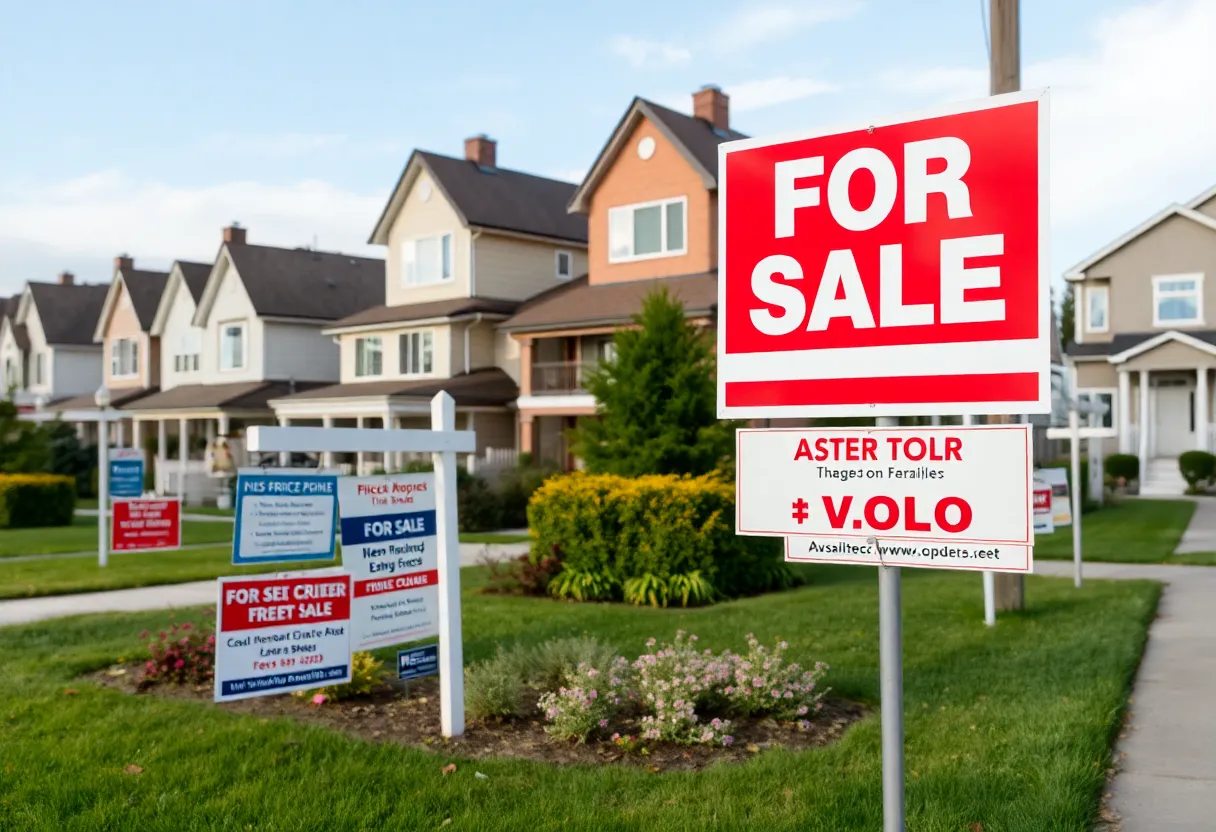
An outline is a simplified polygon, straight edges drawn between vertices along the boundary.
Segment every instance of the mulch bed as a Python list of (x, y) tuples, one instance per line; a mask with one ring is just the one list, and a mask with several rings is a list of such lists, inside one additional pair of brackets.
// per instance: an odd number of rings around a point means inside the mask
[[(410, 682), (407, 698), (398, 684), (387, 684), (370, 696), (313, 706), (307, 698), (279, 695), (215, 704), (221, 710), (264, 717), (284, 717), (336, 729), (370, 742), (391, 742), (473, 759), (512, 758), (559, 764), (611, 764), (643, 766), (654, 772), (701, 769), (719, 762), (742, 762), (772, 747), (799, 750), (826, 746), (838, 740), (847, 728), (869, 713), (863, 705), (839, 700), (825, 700), (805, 731), (795, 723), (779, 723), (771, 719), (741, 719), (732, 722), (733, 745), (725, 747), (646, 742), (629, 754), (609, 740), (590, 740), (584, 744), (555, 741), (544, 732), (541, 719), (501, 722), (469, 722), (463, 737), (446, 739), (441, 734), (438, 680), (432, 677)], [(132, 694), (211, 703), (213, 687), (158, 685), (141, 692), (136, 687), (140, 666), (116, 666), (85, 677), (92, 682)], [(620, 732), (638, 735), (635, 725)]]

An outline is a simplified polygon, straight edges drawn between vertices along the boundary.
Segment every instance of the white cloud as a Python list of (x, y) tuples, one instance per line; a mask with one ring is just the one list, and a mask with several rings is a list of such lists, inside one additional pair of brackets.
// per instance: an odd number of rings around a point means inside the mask
[(724, 87), (724, 91), (729, 95), (732, 111), (743, 112), (786, 103), (821, 94), (833, 92), (838, 88), (829, 83), (810, 78), (792, 78), (785, 75), (771, 78), (741, 83)]
[(911, 70), (893, 69), (880, 74), (878, 81), (880, 87), (895, 92), (930, 96), (950, 101), (970, 99), (987, 95), (989, 80), (988, 71), (982, 68), (962, 67), (934, 67), (929, 69)]
[(795, 4), (746, 7), (726, 19), (714, 30), (710, 40), (716, 50), (728, 52), (741, 51), (781, 38), (787, 37), (798, 31), (818, 24), (846, 19), (857, 13), (863, 4), (855, 0), (822, 0), (813, 3), (809, 1)]
[(652, 63), (672, 65), (686, 63), (692, 58), (691, 50), (674, 43), (648, 40), (622, 34), (612, 39), (609, 46), (615, 54), (623, 58), (635, 67), (639, 68)]
[[(7, 239), (0, 239), (0, 274), (10, 274), (8, 268), (21, 265), (23, 279), (49, 279), (63, 262), (96, 262), (102, 266), (119, 252), (130, 252), (138, 261), (163, 266), (175, 259), (211, 260), (219, 245), (221, 228), (235, 220), (249, 229), (249, 241), (289, 247), (317, 243), (321, 249), (380, 255), (384, 252), (365, 243), (386, 196), (350, 193), (320, 181), (308, 180), (285, 186), (251, 182), (230, 182), (202, 188), (184, 188), (158, 182), (136, 181), (113, 169), (66, 181), (9, 188), (0, 193), (0, 225)], [(29, 271), (33, 262), (45, 263), (42, 276)], [(109, 275), (80, 275), (85, 280), (105, 279)]]

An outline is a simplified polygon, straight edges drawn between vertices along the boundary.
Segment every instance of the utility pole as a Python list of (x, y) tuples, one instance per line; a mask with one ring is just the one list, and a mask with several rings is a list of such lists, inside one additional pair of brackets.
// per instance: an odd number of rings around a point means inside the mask
[[(989, 24), (990, 96), (1018, 91), (1020, 86), (1019, 0), (989, 0)], [(1002, 611), (1023, 610), (1025, 605), (1024, 590), (1024, 577), (1020, 574), (994, 573), (995, 608)], [(1003, 417), (1000, 422), (1014, 421), (1014, 417)]]

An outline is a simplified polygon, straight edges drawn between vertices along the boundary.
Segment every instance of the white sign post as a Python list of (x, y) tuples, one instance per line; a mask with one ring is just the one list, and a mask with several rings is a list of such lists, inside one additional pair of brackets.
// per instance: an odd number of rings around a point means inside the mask
[[(1082, 587), (1082, 570), (1083, 558), (1082, 551), (1081, 518), (1083, 507), (1080, 464), (1080, 447), (1082, 438), (1093, 440), (1115, 435), (1111, 428), (1080, 427), (1080, 415), (1104, 415), (1110, 408), (1101, 402), (1081, 400), (1074, 396), (1069, 401), (1069, 425), (1067, 429), (1051, 428), (1046, 432), (1049, 439), (1067, 439), (1070, 443), (1071, 497), (1072, 507), (1071, 516), (1074, 556), (1074, 583), (1077, 588)], [(1095, 460), (1090, 458), (1090, 465), (1095, 466)], [(1100, 458), (1096, 464), (1101, 465)]]
[(386, 430), (375, 428), (269, 427), (255, 426), (247, 429), (246, 439), (248, 451), (258, 453), (282, 452), (385, 453), (431, 453), (434, 463), (438, 578), (439, 658), (442, 732), (444, 736), (458, 736), (464, 733), (463, 651), (460, 603), (459, 544), (456, 478), (457, 454), (476, 451), (475, 432), (455, 430), (455, 402), (447, 392), (441, 392), (431, 400), (432, 430)]

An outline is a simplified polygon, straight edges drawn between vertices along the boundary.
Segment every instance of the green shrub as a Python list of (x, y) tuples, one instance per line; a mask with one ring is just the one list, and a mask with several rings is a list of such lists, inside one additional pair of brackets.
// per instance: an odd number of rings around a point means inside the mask
[(1139, 472), (1139, 458), (1132, 454), (1116, 453), (1104, 458), (1104, 471), (1105, 475), (1117, 480), (1121, 478), (1126, 481), (1138, 480)]
[(1199, 484), (1210, 481), (1216, 474), (1216, 455), (1205, 451), (1193, 450), (1184, 452), (1179, 457), (1179, 470), (1188, 483), (1191, 492), (1199, 491)]
[(524, 674), (517, 656), (518, 650), (509, 655), (500, 645), (497, 657), (468, 666), (465, 670), (465, 707), (470, 718), (480, 720), (509, 718), (523, 716), (524, 706)]
[[(472, 474), (462, 465), (457, 465), (457, 491), (459, 532), (480, 532), (496, 530), (502, 528), (502, 505), (500, 495), (495, 492), (484, 478)], [(407, 463), (402, 469), (403, 473), (433, 472), (432, 462), (417, 460)]]
[(50, 474), (0, 474), (0, 528), (19, 528), (65, 526), (72, 524), (76, 503), (76, 480), (70, 476)]
[(508, 661), (513, 662), (523, 677), (542, 691), (552, 691), (568, 683), (580, 665), (601, 668), (610, 667), (617, 657), (616, 651), (609, 645), (591, 636), (578, 636), (550, 640), (533, 647), (518, 646), (505, 654)]
[(552, 578), (548, 587), (550, 594), (559, 599), (581, 601), (609, 601), (618, 595), (619, 582), (613, 574), (607, 570), (585, 571), (565, 567)]
[(528, 507), (529, 526), (534, 535), (533, 562), (557, 552), (564, 569), (554, 580), (553, 593), (572, 598), (575, 588), (595, 600), (603, 600), (600, 584), (613, 584), (612, 599), (622, 598), (625, 582), (648, 575), (663, 582), (669, 598), (671, 577), (698, 574), (718, 596), (736, 597), (787, 585), (791, 576), (782, 560), (782, 543), (779, 539), (743, 537), (734, 535), (734, 487), (712, 475), (694, 478), (660, 474), (635, 478), (577, 473), (549, 478), (535, 493)]
[(500, 499), (500, 529), (526, 528), (528, 524), (527, 507), (532, 496), (545, 480), (560, 472), (552, 466), (536, 466), (532, 464), (529, 455), (526, 459), (522, 458), (516, 467), (503, 473), (495, 487)]

